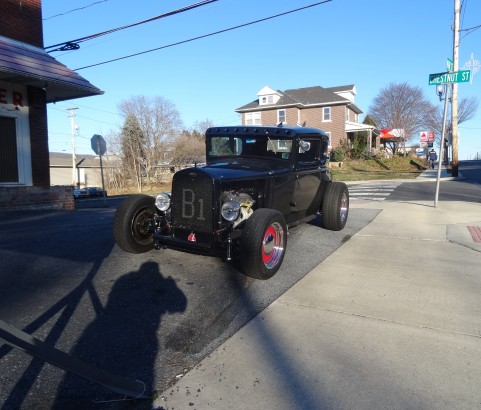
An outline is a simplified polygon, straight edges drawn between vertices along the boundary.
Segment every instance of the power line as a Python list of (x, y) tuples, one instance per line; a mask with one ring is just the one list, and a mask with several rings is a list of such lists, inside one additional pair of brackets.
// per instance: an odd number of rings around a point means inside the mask
[(163, 18), (177, 14), (212, 3), (219, 0), (205, 0), (200, 2), (187, 6), (150, 18), (139, 22), (108, 30), (95, 34), (76, 39), (50, 46), (46, 47), (45, 46), (45, 50), (52, 49), (48, 53), (56, 51), (76, 50), (80, 48), (79, 43), (103, 36), (109, 34), (129, 28), (133, 27), (157, 20)]
[(276, 18), (293, 13), (313, 7), (333, 1), (334, 0), (325, 0), (306, 6), (302, 7), (278, 14), (257, 20), (217, 31), (213, 32), (203, 35), (180, 41), (163, 46), (117, 58), (94, 64), (74, 69), (76, 71), (84, 69), (98, 66), (113, 62), (122, 60), (157, 51), (163, 49), (168, 48), (201, 39), (220, 34), (230, 31), (248, 26)]
[(77, 8), (67, 11), (66, 12), (57, 14), (44, 19), (43, 19), (44, 21), (57, 17), (61, 16), (77, 11), (85, 9), (97, 4), (108, 1), (109, 0), (100, 0), (85, 6)]

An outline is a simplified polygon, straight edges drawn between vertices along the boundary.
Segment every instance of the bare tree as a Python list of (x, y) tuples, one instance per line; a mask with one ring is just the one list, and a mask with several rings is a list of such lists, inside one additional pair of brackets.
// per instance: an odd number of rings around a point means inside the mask
[(214, 126), (214, 125), (213, 121), (209, 119), (206, 119), (202, 121), (196, 121), (193, 126), (191, 131), (192, 133), (197, 132), (202, 135), (204, 135), (207, 129)]
[[(432, 118), (429, 125), (430, 129), (434, 131), (437, 136), (436, 141), (439, 146), (442, 142), (444, 152), (443, 156), (446, 162), (448, 159), (448, 140), (452, 131), (452, 123), (451, 118), (446, 118), (445, 140), (441, 142), (443, 121), (443, 107), (440, 107)], [(458, 108), (458, 125), (471, 119), (475, 116), (479, 106), (479, 100), (475, 97), (471, 97), (467, 98), (463, 98), (459, 101)]]
[[(468, 98), (463, 98), (459, 101), (458, 108), (458, 125), (471, 119), (475, 116), (477, 111), (479, 107), (479, 101), (477, 97), (470, 97)], [(442, 132), (443, 113), (443, 109), (444, 108), (440, 107), (432, 118), (429, 124), (430, 130), (432, 130), (439, 136), (437, 139), (439, 142)], [(448, 118), (446, 124), (446, 134), (450, 133), (452, 129), (452, 123), (450, 118)]]
[(426, 99), (421, 88), (411, 86), (406, 83), (396, 84), (391, 83), (386, 88), (382, 89), (374, 100), (369, 110), (369, 115), (375, 122), (380, 129), (394, 129), (403, 130), (403, 134), (396, 136), (397, 144), (395, 144), (394, 149), (404, 145), (406, 141), (413, 137), (416, 133), (424, 129), (431, 121), (437, 110), (432, 103)]
[(145, 151), (145, 160), (144, 169), (146, 176), (150, 177), (154, 176), (157, 167), (162, 161), (165, 155), (166, 149), (166, 145), (174, 140), (179, 135), (179, 131), (182, 127), (182, 123), (180, 115), (175, 106), (172, 102), (160, 96), (150, 98), (143, 96), (134, 96), (119, 103), (119, 108), (122, 114), (126, 117), (130, 114), (134, 115), (137, 120), (143, 135)]
[(187, 165), (200, 162), (205, 162), (205, 133), (201, 133), (195, 130), (193, 132), (183, 131), (182, 133), (175, 142), (173, 156), (173, 164), (179, 166)]

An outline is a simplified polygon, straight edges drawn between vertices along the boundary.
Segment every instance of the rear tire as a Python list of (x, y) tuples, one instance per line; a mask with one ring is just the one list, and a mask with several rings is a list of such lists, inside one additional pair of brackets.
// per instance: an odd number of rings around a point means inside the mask
[(322, 204), (322, 224), (324, 228), (334, 231), (339, 231), (343, 229), (347, 221), (349, 210), (349, 194), (347, 185), (341, 182), (329, 182), (327, 185)]
[(262, 208), (255, 211), (247, 221), (243, 231), (240, 246), (240, 262), (243, 273), (248, 276), (257, 279), (265, 280), (271, 278), (278, 270), (282, 264), (285, 253), (287, 241), (287, 228), (284, 218), (281, 213), (275, 210)]
[(135, 195), (127, 198), (118, 207), (114, 217), (113, 226), (113, 231), (114, 237), (119, 247), (128, 252), (137, 254), (146, 252), (151, 250), (154, 246), (153, 236), (154, 218), (156, 214), (155, 198), (145, 195)]

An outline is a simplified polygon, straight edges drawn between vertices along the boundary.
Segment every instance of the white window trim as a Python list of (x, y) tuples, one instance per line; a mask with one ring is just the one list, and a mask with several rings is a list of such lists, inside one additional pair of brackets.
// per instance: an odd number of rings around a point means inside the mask
[[(322, 110), (322, 122), (332, 122), (332, 112), (331, 107), (323, 107)], [(325, 117), (325, 109), (328, 109), (329, 111), (329, 119), (326, 120)]]
[(279, 112), (280, 113), (282, 110), (284, 113), (284, 121), (282, 121), (283, 124), (287, 124), (287, 110), (285, 109), (280, 109), (278, 110), (277, 111), (277, 123), (280, 123), (281, 121)]
[(6, 104), (0, 103), (0, 116), (7, 117), (15, 119), (15, 123), (17, 150), (18, 178), (18, 182), (0, 183), (0, 186), (33, 186), (31, 159), (30, 132), (29, 123), (29, 113), (27, 97), (27, 91), (26, 87), (17, 85), (15, 87), (11, 84), (6, 82), (0, 82), (0, 88), (5, 88), (10, 96), (14, 89), (22, 92), (24, 98), (23, 103), (24, 107), (14, 107), (10, 101)]
[(332, 149), (332, 141), (331, 132), (325, 132), (328, 136), (329, 137), (328, 148), (331, 149)]
[[(248, 112), (250, 113), (245, 113), (244, 120), (246, 125), (262, 125), (262, 121), (261, 112)], [(248, 118), (250, 119), (251, 123), (249, 124), (248, 122)], [(256, 122), (257, 120), (258, 122), (258, 123)]]

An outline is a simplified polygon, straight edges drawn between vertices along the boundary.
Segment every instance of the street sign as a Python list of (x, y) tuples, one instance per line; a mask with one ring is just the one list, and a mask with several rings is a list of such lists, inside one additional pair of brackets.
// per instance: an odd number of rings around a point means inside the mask
[(455, 72), (447, 72), (431, 74), (429, 76), (429, 85), (440, 85), (450, 83), (454, 83), (469, 82), (471, 77), (471, 70), (460, 70)]
[(447, 58), (447, 68), (448, 72), (452, 72), (454, 68), (454, 64), (452, 60), (449, 58)]
[(92, 149), (96, 154), (101, 156), (105, 154), (106, 150), (106, 142), (102, 136), (100, 135), (95, 134), (91, 139), (91, 147)]
[(98, 155), (99, 155), (102, 184), (103, 198), (104, 202), (104, 206), (107, 206), (106, 197), (105, 185), (103, 169), (103, 165), (102, 156), (105, 154), (106, 150), (106, 142), (102, 136), (97, 134), (95, 134), (91, 139), (91, 146), (94, 152)]

